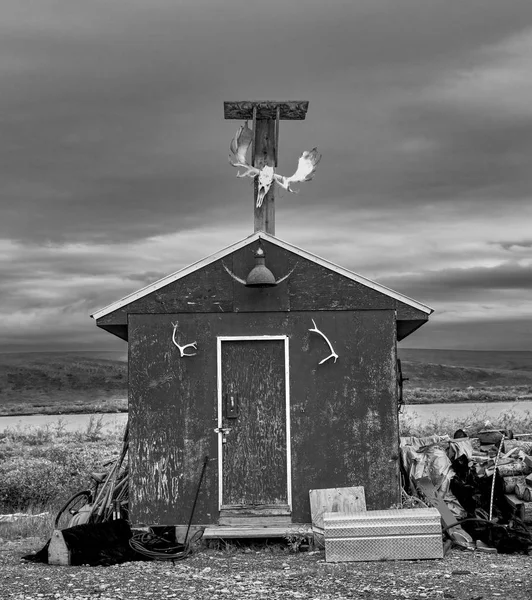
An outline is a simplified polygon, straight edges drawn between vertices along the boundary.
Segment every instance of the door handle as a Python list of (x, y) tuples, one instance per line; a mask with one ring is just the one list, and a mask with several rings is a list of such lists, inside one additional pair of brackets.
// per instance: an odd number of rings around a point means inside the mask
[(234, 419), (238, 418), (239, 414), (239, 396), (235, 393), (227, 393), (224, 398), (225, 402), (225, 417), (228, 419)]

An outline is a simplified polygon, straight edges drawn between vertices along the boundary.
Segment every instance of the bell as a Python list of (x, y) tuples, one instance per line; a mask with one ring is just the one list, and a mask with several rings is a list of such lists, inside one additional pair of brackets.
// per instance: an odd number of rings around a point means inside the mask
[(248, 275), (246, 281), (246, 287), (272, 287), (277, 285), (273, 274), (265, 265), (265, 254), (262, 248), (260, 246), (255, 253), (255, 265)]

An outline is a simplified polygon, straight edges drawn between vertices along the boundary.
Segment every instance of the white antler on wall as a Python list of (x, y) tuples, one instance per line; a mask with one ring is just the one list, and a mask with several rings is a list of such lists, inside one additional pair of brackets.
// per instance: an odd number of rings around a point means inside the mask
[(197, 342), (190, 343), (182, 346), (177, 343), (176, 337), (178, 322), (174, 323), (176, 324), (172, 323), (173, 327), (173, 331), (172, 340), (175, 345), (179, 350), (180, 354), (180, 357), (186, 357), (195, 356), (197, 353), (187, 353), (184, 351), (188, 348), (192, 348), (197, 350)]
[(311, 319), (314, 326), (311, 330), (310, 328), (309, 331), (317, 333), (323, 337), (327, 343), (331, 351), (331, 354), (319, 362), (319, 364), (323, 364), (324, 363), (328, 360), (332, 358), (333, 358), (335, 363), (339, 357), (335, 352), (329, 340), (325, 335), (325, 334), (318, 329), (313, 319)]

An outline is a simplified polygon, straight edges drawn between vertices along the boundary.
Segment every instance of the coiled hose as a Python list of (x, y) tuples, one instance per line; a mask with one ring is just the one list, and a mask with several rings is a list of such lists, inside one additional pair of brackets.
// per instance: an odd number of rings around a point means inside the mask
[(193, 545), (200, 540), (203, 535), (203, 530), (198, 530), (185, 544), (169, 545), (167, 541), (151, 532), (144, 532), (134, 535), (129, 541), (130, 547), (136, 552), (153, 560), (183, 560), (193, 552)]

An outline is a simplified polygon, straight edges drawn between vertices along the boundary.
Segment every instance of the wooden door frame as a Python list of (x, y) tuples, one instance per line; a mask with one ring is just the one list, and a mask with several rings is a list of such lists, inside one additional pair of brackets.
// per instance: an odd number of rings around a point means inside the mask
[[(217, 426), (219, 430), (223, 424), (222, 389), (222, 343), (234, 341), (271, 341), (280, 340), (284, 341), (285, 375), (285, 393), (286, 439), (287, 481), (287, 503), (291, 511), (292, 505), (291, 464), (290, 421), (290, 390), (289, 367), (289, 339), (287, 335), (262, 335), (258, 336), (217, 336)], [(222, 433), (218, 431), (218, 474), (219, 510), (221, 510), (223, 505), (223, 450)]]

